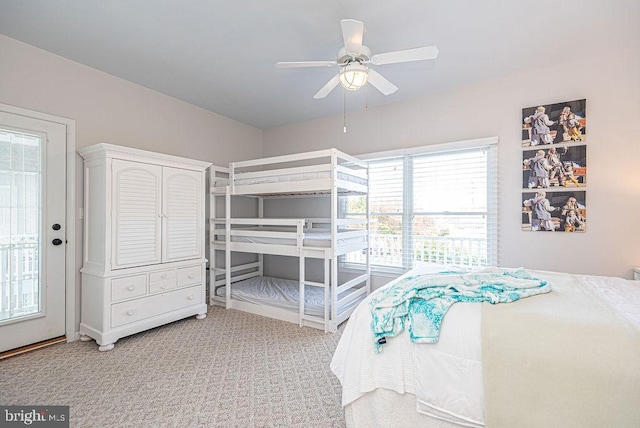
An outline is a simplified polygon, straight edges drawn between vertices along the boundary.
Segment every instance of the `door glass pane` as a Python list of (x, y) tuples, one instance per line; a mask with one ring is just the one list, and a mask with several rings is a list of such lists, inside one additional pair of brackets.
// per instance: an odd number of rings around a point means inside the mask
[(42, 166), (41, 161), (42, 140), (40, 136), (20, 133), (0, 128), (0, 316), (0, 322), (41, 312), (40, 259), (41, 189)]

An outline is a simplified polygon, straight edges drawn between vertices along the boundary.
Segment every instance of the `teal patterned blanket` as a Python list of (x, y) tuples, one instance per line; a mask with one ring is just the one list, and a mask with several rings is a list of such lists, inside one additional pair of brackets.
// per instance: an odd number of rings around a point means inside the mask
[(409, 275), (392, 286), (383, 288), (373, 295), (370, 304), (375, 350), (379, 353), (387, 338), (395, 336), (408, 327), (411, 341), (418, 343), (434, 343), (438, 341), (441, 325), (444, 317), (451, 305), (457, 302), (487, 302), (492, 304), (513, 302), (522, 298), (550, 292), (551, 288), (547, 282), (536, 278), (524, 269), (510, 269), (488, 268), (484, 270), (460, 274), (456, 272)]

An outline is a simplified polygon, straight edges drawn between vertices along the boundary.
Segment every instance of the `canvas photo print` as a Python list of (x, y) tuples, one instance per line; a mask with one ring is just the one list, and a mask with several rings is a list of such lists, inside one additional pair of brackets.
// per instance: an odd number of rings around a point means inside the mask
[(523, 149), (522, 162), (522, 185), (523, 189), (566, 187), (564, 188), (585, 187), (587, 182), (587, 168), (586, 145), (576, 145), (572, 146), (564, 144), (554, 145)]
[(521, 210), (523, 231), (546, 231), (585, 232), (587, 217), (586, 213), (587, 163), (587, 136), (586, 99), (539, 105), (523, 108), (521, 120), (522, 132), (521, 182), (522, 186)]
[(585, 143), (587, 138), (586, 115), (586, 99), (528, 107), (522, 109), (522, 146), (527, 147), (565, 143)]
[(542, 231), (585, 232), (587, 220), (586, 191), (549, 191), (541, 188), (534, 191), (522, 193), (522, 231)]

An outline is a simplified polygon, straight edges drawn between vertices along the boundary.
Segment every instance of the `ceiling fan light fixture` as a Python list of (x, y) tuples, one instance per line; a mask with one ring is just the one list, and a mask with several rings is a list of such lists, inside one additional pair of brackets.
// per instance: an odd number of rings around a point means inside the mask
[(368, 78), (368, 68), (362, 64), (356, 63), (352, 63), (342, 67), (339, 74), (340, 83), (345, 89), (355, 91), (366, 85)]

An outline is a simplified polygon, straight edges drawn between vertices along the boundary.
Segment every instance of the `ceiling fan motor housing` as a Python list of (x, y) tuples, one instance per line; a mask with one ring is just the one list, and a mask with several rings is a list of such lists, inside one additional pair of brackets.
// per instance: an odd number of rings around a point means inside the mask
[(366, 63), (370, 61), (371, 52), (369, 48), (363, 45), (358, 46), (346, 47), (341, 48), (338, 53), (336, 61), (338, 65), (343, 66), (347, 65), (354, 62), (361, 63)]

